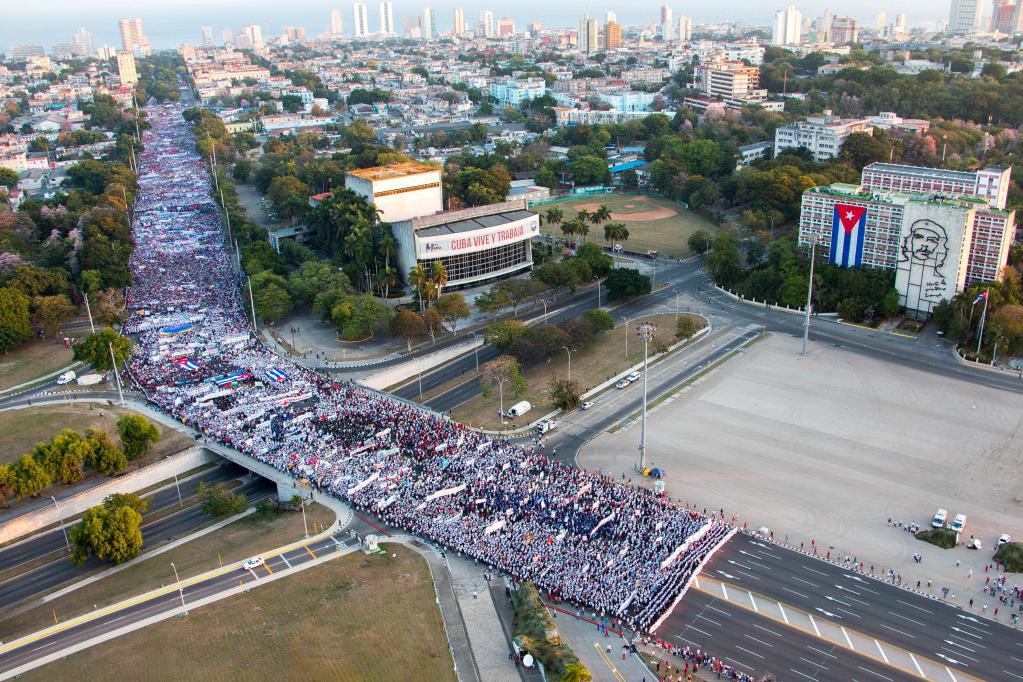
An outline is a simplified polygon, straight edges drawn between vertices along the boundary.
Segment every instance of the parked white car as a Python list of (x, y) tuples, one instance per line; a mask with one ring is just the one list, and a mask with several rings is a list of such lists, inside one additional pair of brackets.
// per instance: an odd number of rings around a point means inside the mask
[(1007, 543), (1011, 542), (1011, 538), (1009, 534), (1003, 534), (999, 536), (997, 541), (996, 546), (1000, 546)]
[(593, 401), (586, 401), (581, 404), (581, 409), (586, 410), (587, 410), (593, 407), (594, 403)]
[(72, 371), (68, 371), (58, 377), (56, 383), (59, 385), (64, 385), (76, 380), (77, 376), (76, 372)]
[(639, 371), (632, 371), (626, 378), (631, 382), (633, 382), (639, 379), (641, 375)]
[(631, 381), (627, 379), (622, 379), (614, 386), (618, 389), (623, 389), (627, 387), (631, 384)]

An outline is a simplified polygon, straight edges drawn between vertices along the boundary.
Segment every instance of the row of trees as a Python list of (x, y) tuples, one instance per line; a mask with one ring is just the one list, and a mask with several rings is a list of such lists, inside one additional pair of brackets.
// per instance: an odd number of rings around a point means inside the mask
[(592, 344), (599, 335), (614, 328), (613, 318), (605, 310), (594, 308), (587, 311), (580, 317), (558, 325), (554, 324), (532, 327), (518, 320), (510, 320), (489, 325), (485, 332), (485, 341), (504, 354), (512, 356), (524, 367), (530, 367), (559, 353), (566, 347), (576, 350), (581, 350)]
[(88, 471), (105, 476), (113, 475), (124, 470), (129, 462), (143, 457), (160, 436), (155, 426), (141, 415), (127, 414), (119, 418), (117, 425), (120, 441), (120, 448), (104, 430), (89, 429), (82, 435), (70, 429), (64, 429), (48, 441), (38, 443), (31, 454), (25, 454), (12, 463), (0, 465), (0, 498), (34, 496), (53, 484), (71, 485), (82, 480)]

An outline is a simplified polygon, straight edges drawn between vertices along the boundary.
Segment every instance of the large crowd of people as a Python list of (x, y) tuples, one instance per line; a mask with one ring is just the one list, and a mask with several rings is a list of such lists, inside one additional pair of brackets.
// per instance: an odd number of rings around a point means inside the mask
[(161, 409), (219, 441), (383, 519), (387, 523), (485, 563), (520, 580), (531, 580), (548, 593), (644, 629), (670, 608), (709, 554), (728, 538), (730, 526), (647, 491), (552, 461), (542, 454), (494, 439), (429, 411), (305, 369), (271, 352), (252, 335), (217, 205), (212, 198), (211, 181), (178, 105), (150, 106), (151, 129), (145, 133), (134, 222), (133, 284), (126, 295), (130, 316), (124, 327), (140, 346), (127, 365), (133, 385)]

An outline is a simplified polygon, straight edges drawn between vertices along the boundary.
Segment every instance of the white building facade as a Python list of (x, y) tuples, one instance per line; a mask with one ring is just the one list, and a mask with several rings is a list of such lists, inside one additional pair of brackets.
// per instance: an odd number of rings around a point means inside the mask
[(431, 215), (443, 211), (443, 200), (440, 169), (416, 162), (406, 162), (400, 164), (349, 171), (345, 177), (346, 188), (364, 197), (380, 211), (380, 221), (391, 223)]
[(843, 119), (826, 112), (822, 115), (776, 128), (775, 147), (775, 155), (780, 154), (786, 149), (802, 147), (810, 150), (815, 160), (822, 161), (833, 158), (837, 155), (848, 136), (855, 132), (865, 132), (872, 135), (873, 128), (867, 119)]

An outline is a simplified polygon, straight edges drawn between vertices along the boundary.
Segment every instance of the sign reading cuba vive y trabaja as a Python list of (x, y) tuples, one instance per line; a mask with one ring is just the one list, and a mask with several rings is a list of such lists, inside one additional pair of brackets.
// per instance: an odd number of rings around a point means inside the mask
[(490, 249), (528, 239), (539, 235), (539, 219), (535, 216), (530, 218), (504, 224), (499, 226), (445, 235), (426, 237), (416, 235), (417, 255), (422, 258), (432, 258)]

